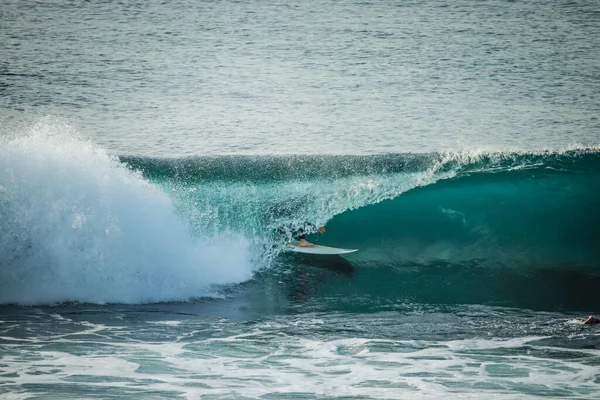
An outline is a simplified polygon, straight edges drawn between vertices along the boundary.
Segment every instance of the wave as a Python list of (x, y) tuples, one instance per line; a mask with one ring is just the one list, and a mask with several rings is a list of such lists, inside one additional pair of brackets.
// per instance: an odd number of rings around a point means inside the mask
[[(328, 224), (327, 245), (362, 248), (355, 258), (366, 262), (420, 264), (432, 262), (468, 263), (477, 260), (479, 265), (517, 267), (551, 266), (596, 267), (598, 263), (600, 236), (597, 232), (600, 214), (597, 208), (597, 197), (600, 192), (600, 151), (594, 147), (559, 151), (521, 152), (479, 152), (361, 156), (216, 157), (176, 160), (123, 157), (123, 161), (170, 192), (182, 214), (201, 232), (231, 230), (242, 233), (253, 241), (255, 247), (272, 248), (274, 242), (281, 244), (288, 240), (294, 230)], [(287, 227), (289, 234), (282, 238), (272, 234), (280, 227)]]
[[(279, 268), (282, 250), (296, 229), (327, 225), (327, 235), (308, 238), (328, 245), (361, 249), (347, 259), (357, 268), (376, 268), (380, 270), (456, 268), (482, 275), (519, 276), (541, 270), (571, 270), (593, 278), (598, 275), (600, 213), (596, 204), (600, 190), (600, 148), (584, 148), (529, 152), (477, 151), (361, 156), (234, 156), (158, 159), (127, 156), (115, 157), (81, 139), (60, 124), (39, 123), (24, 137), (3, 140), (0, 154), (0, 303), (43, 304), (67, 301), (133, 303), (180, 300), (218, 295), (218, 286), (250, 280), (255, 272)], [(478, 280), (472, 273), (464, 282)], [(285, 262), (295, 263), (300, 261), (284, 257)], [(390, 291), (401, 285), (391, 282)]]

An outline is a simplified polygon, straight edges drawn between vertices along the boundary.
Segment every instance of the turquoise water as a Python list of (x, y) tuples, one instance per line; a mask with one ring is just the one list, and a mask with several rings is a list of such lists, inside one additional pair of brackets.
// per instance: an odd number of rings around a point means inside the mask
[[(9, 399), (44, 398), (326, 399), (469, 398), (595, 398), (600, 386), (599, 328), (578, 323), (589, 314), (599, 314), (600, 165), (598, 8), (592, 2), (302, 2), (298, 4), (279, 2), (5, 2), (0, 12), (0, 320), (0, 397)], [(309, 241), (361, 250), (343, 257), (300, 256), (283, 251), (297, 228), (309, 230)], [(322, 224), (328, 228), (323, 237), (311, 231)]]

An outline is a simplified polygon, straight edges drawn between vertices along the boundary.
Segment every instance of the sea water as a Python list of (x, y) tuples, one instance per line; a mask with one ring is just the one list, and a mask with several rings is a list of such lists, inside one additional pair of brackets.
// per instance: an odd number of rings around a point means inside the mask
[[(587, 315), (600, 313), (600, 210), (600, 120), (600, 10), (594, 2), (497, 1), (351, 2), (346, 1), (254, 2), (181, 0), (172, 2), (2, 2), (0, 18), (0, 397), (9, 399), (174, 398), (197, 399), (259, 399), (539, 398), (597, 398), (600, 388), (600, 329), (579, 324)], [(285, 244), (299, 228), (310, 230), (325, 224), (326, 235), (311, 234), (307, 239), (324, 245), (361, 249), (343, 257), (322, 257), (285, 253)]]

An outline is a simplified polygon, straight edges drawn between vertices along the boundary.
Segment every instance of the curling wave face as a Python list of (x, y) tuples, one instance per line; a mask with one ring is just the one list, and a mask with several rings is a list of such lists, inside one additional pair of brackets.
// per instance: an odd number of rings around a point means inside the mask
[(123, 161), (170, 192), (180, 210), (199, 232), (232, 230), (271, 245), (273, 231), (281, 226), (294, 228), (316, 226), (329, 222), (327, 243), (363, 249), (356, 257), (369, 261), (420, 263), (435, 261), (462, 263), (478, 260), (488, 266), (536, 266), (593, 267), (597, 265), (600, 213), (595, 206), (600, 187), (600, 150), (589, 148), (557, 152), (501, 153), (396, 154), (376, 156), (228, 157), (160, 160), (123, 157)]
[[(253, 264), (262, 268), (258, 279), (272, 291), (282, 290), (288, 298), (301, 298), (302, 306), (311, 310), (372, 312), (394, 310), (407, 303), (450, 304), (490, 304), (538, 309), (593, 309), (600, 306), (600, 297), (594, 289), (600, 283), (599, 212), (596, 205), (600, 186), (600, 152), (595, 147), (560, 151), (536, 152), (478, 152), (365, 156), (226, 157), (168, 160), (121, 158), (124, 162), (164, 188), (174, 200), (180, 212), (200, 234), (234, 231), (247, 237), (253, 244)], [(361, 249), (343, 259), (314, 260), (281, 254), (282, 247), (298, 227), (309, 229), (327, 223), (326, 236), (313, 235), (308, 238), (327, 245)], [(325, 278), (310, 268), (316, 266), (354, 275), (350, 281)], [(277, 234), (279, 227), (287, 227), (286, 235)]]

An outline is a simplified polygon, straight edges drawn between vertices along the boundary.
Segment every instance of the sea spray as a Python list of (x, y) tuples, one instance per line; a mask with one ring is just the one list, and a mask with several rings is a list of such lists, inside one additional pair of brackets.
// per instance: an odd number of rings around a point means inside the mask
[(133, 303), (182, 300), (216, 293), (213, 286), (244, 281), (252, 277), (247, 241), (239, 235), (215, 236), (200, 242), (190, 236), (187, 226), (175, 215), (170, 198), (138, 174), (126, 168), (115, 158), (88, 142), (76, 137), (68, 126), (43, 119), (24, 136), (4, 140), (0, 148), (0, 281), (0, 303), (36, 304), (69, 301)]

